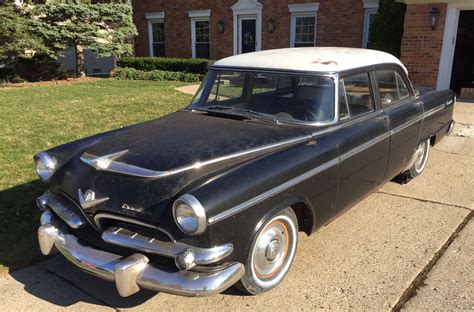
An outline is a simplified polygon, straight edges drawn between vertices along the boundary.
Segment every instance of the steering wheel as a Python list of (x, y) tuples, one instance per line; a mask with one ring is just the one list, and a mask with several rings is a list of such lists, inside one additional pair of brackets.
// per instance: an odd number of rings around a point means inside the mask
[[(297, 99), (293, 98), (285, 101), (282, 105), (285, 109), (286, 107), (286, 112), (290, 114), (296, 119), (298, 119), (308, 121), (317, 121), (319, 120), (319, 116), (312, 111), (309, 107), (313, 105), (307, 100), (303, 99)], [(312, 116), (312, 120), (308, 120), (308, 115)]]

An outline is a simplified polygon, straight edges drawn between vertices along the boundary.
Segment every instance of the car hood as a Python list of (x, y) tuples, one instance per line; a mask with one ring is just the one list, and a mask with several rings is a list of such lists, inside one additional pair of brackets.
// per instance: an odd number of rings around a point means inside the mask
[[(84, 193), (88, 190), (94, 191), (96, 199), (110, 198), (109, 199), (85, 210), (86, 214), (91, 216), (98, 212), (106, 212), (134, 217), (158, 223), (167, 207), (171, 207), (171, 201), (179, 194), (216, 175), (248, 161), (304, 141), (309, 138), (309, 132), (297, 127), (247, 120), (228, 118), (183, 110), (155, 120), (139, 124), (109, 136), (81, 150), (57, 171), (52, 182), (52, 189), (63, 193), (79, 203), (79, 188)], [(105, 170), (101, 170), (86, 160), (115, 154), (110, 160), (114, 163)]]

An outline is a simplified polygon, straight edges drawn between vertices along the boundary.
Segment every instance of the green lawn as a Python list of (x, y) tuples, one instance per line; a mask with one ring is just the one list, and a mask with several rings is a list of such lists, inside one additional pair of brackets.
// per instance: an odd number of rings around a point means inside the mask
[(119, 81), (105, 79), (93, 82), (74, 84), (0, 89), (0, 238), (0, 271), (18, 268), (41, 258), (37, 243), (36, 232), (39, 222), (39, 212), (35, 204), (36, 197), (46, 190), (46, 186), (38, 180), (33, 168), (32, 157), (37, 152), (60, 144), (108, 130), (159, 117), (183, 107), (191, 100), (191, 96), (177, 92), (175, 88), (186, 84), (173, 82)]

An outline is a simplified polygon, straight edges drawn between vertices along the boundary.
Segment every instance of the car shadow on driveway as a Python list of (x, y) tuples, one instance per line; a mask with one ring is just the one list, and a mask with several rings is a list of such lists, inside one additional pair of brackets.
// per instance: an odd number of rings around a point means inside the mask
[(31, 267), (9, 273), (13, 278), (24, 286), (24, 290), (30, 294), (40, 299), (58, 306), (67, 307), (75, 304), (81, 302), (118, 308), (128, 308), (137, 306), (145, 302), (158, 293), (155, 292), (143, 290), (129, 297), (124, 298), (119, 295), (113, 283), (105, 281), (82, 271), (78, 268), (69, 262), (61, 255), (57, 255), (43, 262)]
[[(34, 296), (57, 306), (65, 307), (69, 307), (81, 302), (90, 304), (116, 308), (132, 308), (141, 305), (160, 293), (147, 290), (142, 290), (131, 296), (124, 298), (119, 295), (117, 291), (114, 283), (105, 281), (89, 274), (81, 270), (66, 260), (62, 255), (59, 254), (47, 260), (34, 266), (9, 273), (15, 280), (22, 284), (25, 291)], [(245, 295), (234, 287), (223, 292), (224, 295), (231, 296), (243, 296)]]

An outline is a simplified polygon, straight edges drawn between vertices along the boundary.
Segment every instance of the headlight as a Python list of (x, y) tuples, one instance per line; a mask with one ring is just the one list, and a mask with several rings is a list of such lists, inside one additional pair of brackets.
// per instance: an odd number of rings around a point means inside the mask
[(34, 156), (34, 163), (36, 171), (41, 180), (47, 183), (56, 170), (57, 163), (55, 159), (47, 153), (45, 152), (40, 152)]
[(192, 235), (197, 234), (203, 233), (206, 229), (207, 223), (206, 217), (204, 209), (198, 200), (192, 195), (188, 194), (184, 194), (175, 201), (173, 205), (173, 215), (176, 223), (181, 230), (186, 234)]

